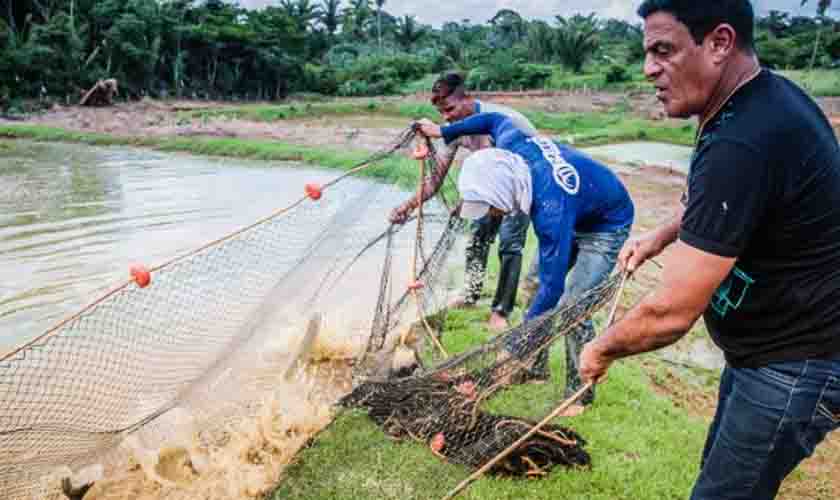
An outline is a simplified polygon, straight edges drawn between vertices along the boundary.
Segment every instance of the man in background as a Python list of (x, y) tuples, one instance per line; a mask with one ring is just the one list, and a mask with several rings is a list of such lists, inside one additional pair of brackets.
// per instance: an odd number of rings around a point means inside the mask
[[(500, 239), (499, 248), (500, 270), (488, 326), (495, 331), (502, 331), (508, 327), (508, 318), (515, 304), (522, 265), (522, 253), (526, 242), (529, 220), (526, 214), (518, 213), (502, 217), (488, 215), (472, 223), (470, 239), (466, 251), (466, 266), (464, 287), (452, 307), (474, 307), (480, 297), (483, 288), (490, 248), (497, 235)], [(449, 72), (442, 75), (433, 85), (431, 101), (445, 121), (452, 123), (460, 121), (475, 114), (493, 112), (505, 115), (527, 136), (537, 136), (537, 131), (527, 118), (520, 113), (508, 107), (480, 101), (467, 94), (463, 76), (455, 72)], [(449, 145), (438, 159), (439, 171), (434, 173), (423, 188), (423, 202), (436, 194), (461, 149), (470, 153), (494, 146), (489, 136), (465, 136)], [(390, 220), (396, 223), (404, 222), (419, 204), (419, 199), (415, 196), (393, 210)]]

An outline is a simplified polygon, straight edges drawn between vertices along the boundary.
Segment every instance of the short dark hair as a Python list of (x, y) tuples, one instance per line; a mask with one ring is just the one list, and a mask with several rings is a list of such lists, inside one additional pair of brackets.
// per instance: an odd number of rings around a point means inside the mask
[(736, 33), (736, 43), (739, 48), (749, 51), (753, 51), (754, 35), (754, 22), (755, 14), (750, 0), (645, 0), (638, 9), (638, 15), (645, 19), (649, 16), (658, 12), (664, 12), (669, 13), (688, 28), (693, 38), (698, 45), (702, 43), (706, 36), (718, 26), (725, 23), (731, 25)]
[(446, 98), (453, 95), (457, 97), (461, 97), (465, 96), (465, 80), (463, 75), (455, 71), (451, 71), (441, 74), (432, 87), (432, 95), (431, 100), (432, 104), (437, 105)]

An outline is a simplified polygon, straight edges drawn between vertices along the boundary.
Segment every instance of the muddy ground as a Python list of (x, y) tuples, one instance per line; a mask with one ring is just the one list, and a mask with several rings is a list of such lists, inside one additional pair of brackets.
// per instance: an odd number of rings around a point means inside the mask
[[(220, 118), (204, 119), (187, 119), (181, 111), (198, 108), (217, 108), (230, 103), (160, 102), (147, 100), (139, 103), (120, 104), (107, 108), (58, 107), (46, 113), (30, 118), (28, 122), (75, 130), (131, 136), (237, 137), (241, 138), (276, 140), (303, 145), (362, 150), (375, 150), (391, 144), (391, 140), (407, 125), (405, 118), (370, 115), (310, 118), (268, 123)], [(631, 166), (616, 164), (615, 168), (631, 192), (637, 208), (637, 221), (634, 231), (638, 233), (655, 227), (675, 212), (685, 181), (684, 175), (652, 166)], [(635, 115), (662, 120), (661, 112), (650, 96), (640, 95), (621, 96), (606, 94), (573, 94), (548, 97), (503, 95), (485, 97), (489, 100), (521, 108), (553, 112), (607, 111), (621, 106)], [(836, 433), (820, 447), (814, 457), (803, 464), (786, 482), (779, 499), (840, 499), (840, 434)], [(678, 365), (662, 368), (662, 363), (651, 358), (645, 361), (654, 387), (691, 413), (710, 421), (716, 405), (716, 391), (713, 374), (705, 373), (706, 380)], [(637, 275), (627, 307), (658, 282), (661, 272), (656, 266), (648, 265)], [(819, 100), (840, 134), (840, 98)], [(422, 95), (405, 99), (418, 101)]]

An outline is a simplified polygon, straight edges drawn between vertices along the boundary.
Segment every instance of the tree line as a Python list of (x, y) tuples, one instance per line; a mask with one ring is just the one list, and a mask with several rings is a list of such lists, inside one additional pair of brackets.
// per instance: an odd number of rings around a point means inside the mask
[[(138, 98), (144, 96), (231, 99), (279, 100), (296, 91), (333, 95), (373, 95), (397, 93), (407, 83), (448, 68), (469, 69), (469, 84), (474, 87), (535, 88), (544, 86), (559, 64), (574, 74), (593, 68), (610, 68), (603, 73), (617, 82), (627, 77), (625, 69), (643, 59), (641, 26), (620, 20), (600, 19), (593, 15), (558, 16), (551, 21), (525, 19), (514, 10), (500, 10), (484, 25), (456, 19), (436, 29), (418, 22), (414, 16), (394, 16), (387, 12), (386, 0), (280, 0), (275, 5), (256, 10), (244, 9), (234, 2), (218, 0), (6, 0), (0, 15), (0, 104), (26, 99), (77, 102), (80, 92), (104, 78), (118, 78), (122, 98)], [(776, 11), (758, 20), (757, 47), (765, 65), (780, 68), (836, 67), (840, 58), (840, 23), (823, 14), (815, 17), (799, 17)]]

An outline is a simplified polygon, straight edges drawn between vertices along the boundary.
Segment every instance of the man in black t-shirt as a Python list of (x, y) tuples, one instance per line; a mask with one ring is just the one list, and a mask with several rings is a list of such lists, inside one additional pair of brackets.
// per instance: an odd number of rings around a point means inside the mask
[(703, 451), (701, 471), (691, 499), (773, 499), (783, 479), (832, 431), (840, 426), (840, 148), (830, 124), (813, 100), (788, 80), (760, 68), (752, 46), (754, 14), (749, 0), (644, 0), (638, 12), (645, 20), (645, 71), (670, 117), (699, 117), (698, 138), (681, 212), (667, 225), (628, 243), (618, 259), (629, 273), (672, 244), (660, 287), (586, 348), (581, 355), (581, 376), (588, 381), (599, 381), (615, 359), (668, 346), (682, 337), (702, 314), (713, 340), (724, 352), (727, 363), (721, 378), (718, 408)]

